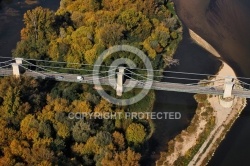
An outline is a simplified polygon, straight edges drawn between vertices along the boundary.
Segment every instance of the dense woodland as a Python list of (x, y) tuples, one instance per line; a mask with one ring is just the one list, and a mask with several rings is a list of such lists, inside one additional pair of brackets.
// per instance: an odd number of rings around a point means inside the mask
[[(154, 92), (152, 91), (141, 101), (131, 106), (121, 107), (109, 103), (98, 95), (92, 86), (74, 83), (62, 83), (49, 80), (42, 80), (24, 77), (18, 78), (12, 77), (0, 78), (0, 108), (1, 112), (0, 119), (0, 165), (10, 166), (35, 165), (45, 166), (54, 165), (139, 165), (147, 149), (147, 141), (151, 136), (154, 129), (151, 119), (132, 120), (123, 118), (110, 120), (100, 119), (88, 119), (80, 120), (67, 118), (70, 112), (102, 112), (151, 111), (154, 100)], [(60, 8), (55, 12), (39, 7), (24, 13), (24, 27), (21, 32), (21, 40), (13, 52), (13, 56), (38, 59), (93, 64), (102, 51), (116, 44), (128, 44), (136, 47), (144, 51), (152, 61), (154, 68), (159, 69), (164, 66), (163, 59), (171, 59), (181, 38), (181, 26), (175, 15), (172, 2), (168, 1), (148, 0), (83, 0), (61, 0)], [(143, 67), (142, 63), (133, 54), (121, 53), (114, 56), (131, 58)], [(113, 59), (109, 59), (104, 63), (110, 64)], [(79, 69), (83, 66), (73, 66), (67, 65)], [(167, 60), (164, 65), (169, 65)]]

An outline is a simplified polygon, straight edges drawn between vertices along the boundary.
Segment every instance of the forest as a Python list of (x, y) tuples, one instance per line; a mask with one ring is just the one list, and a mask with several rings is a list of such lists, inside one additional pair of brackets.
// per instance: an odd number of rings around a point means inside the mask
[[(75, 83), (63, 83), (50, 80), (37, 79), (26, 77), (5, 77), (0, 79), (0, 109), (2, 113), (0, 117), (0, 165), (9, 166), (37, 165), (41, 166), (60, 165), (111, 165), (139, 165), (145, 157), (148, 147), (147, 143), (154, 131), (154, 125), (151, 119), (87, 119), (81, 120), (68, 118), (69, 112), (108, 112), (112, 113), (119, 112), (123, 113), (128, 111), (137, 112), (148, 112), (152, 110), (154, 99), (154, 94), (152, 90), (142, 101), (130, 106), (120, 106), (114, 105), (101, 98), (91, 85)], [(81, 65), (72, 65), (71, 63), (83, 63), (92, 65), (100, 54), (106, 49), (114, 45), (127, 44), (143, 50), (150, 59), (155, 69), (162, 69), (169, 65), (175, 51), (182, 37), (182, 27), (174, 11), (174, 6), (171, 1), (149, 0), (83, 0), (61, 0), (60, 7), (56, 12), (40, 7), (27, 11), (23, 16), (24, 26), (20, 33), (21, 38), (13, 52), (13, 57), (20, 57), (45, 60), (62, 61), (67, 62), (63, 67), (81, 68)], [(119, 57), (131, 58), (140, 68), (144, 67), (141, 61), (133, 54), (122, 52), (105, 61), (105, 65), (111, 64), (113, 60)], [(126, 95), (133, 95), (136, 91)]]

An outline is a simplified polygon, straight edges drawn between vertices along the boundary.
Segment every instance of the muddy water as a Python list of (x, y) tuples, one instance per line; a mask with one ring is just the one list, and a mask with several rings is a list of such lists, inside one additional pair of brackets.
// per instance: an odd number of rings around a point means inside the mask
[[(176, 4), (176, 8), (179, 16), (187, 27), (189, 27), (215, 47), (227, 63), (234, 69), (238, 76), (245, 77), (250, 77), (250, 72), (249, 68), (250, 60), (250, 11), (250, 1), (246, 0), (180, 0), (174, 0)], [(249, 145), (250, 131), (250, 107), (247, 106), (226, 137), (226, 138), (219, 147), (209, 165), (214, 166), (233, 166), (238, 165), (242, 166), (249, 165), (250, 143)], [(249, 84), (250, 79), (241, 79)]]

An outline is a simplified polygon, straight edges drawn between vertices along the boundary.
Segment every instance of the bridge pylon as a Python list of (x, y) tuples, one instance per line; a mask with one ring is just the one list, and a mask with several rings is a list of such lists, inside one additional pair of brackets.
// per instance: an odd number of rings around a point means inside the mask
[(225, 78), (224, 89), (223, 97), (224, 99), (227, 98), (231, 98), (232, 97), (232, 93), (233, 87), (235, 83), (234, 82), (234, 78), (230, 76), (229, 76)]
[(119, 70), (117, 74), (117, 79), (116, 92), (117, 96), (122, 96), (123, 90), (124, 75), (124, 72), (126, 68), (124, 67), (118, 67), (118, 71)]
[(20, 73), (21, 74), (19, 65), (23, 64), (22, 63), (23, 58), (15, 58), (15, 62), (17, 63), (12, 63), (13, 75), (17, 77), (20, 77)]
[(231, 108), (233, 105), (234, 100), (234, 96), (232, 94), (233, 87), (235, 83), (235, 81), (233, 77), (232, 77), (229, 76), (225, 78), (224, 85), (224, 91), (223, 96), (220, 96), (219, 99), (220, 105), (226, 108)]

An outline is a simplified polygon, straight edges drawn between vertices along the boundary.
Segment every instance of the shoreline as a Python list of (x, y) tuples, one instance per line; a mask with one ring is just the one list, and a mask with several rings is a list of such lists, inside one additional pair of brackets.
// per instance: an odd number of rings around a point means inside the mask
[[(213, 129), (210, 133), (206, 140), (195, 155), (192, 160), (188, 165), (188, 166), (201, 165), (206, 165), (221, 142), (225, 137), (227, 133), (230, 129), (234, 122), (239, 116), (240, 114), (243, 110), (246, 105), (246, 99), (242, 98), (234, 98), (234, 103), (232, 107), (230, 108), (225, 108), (220, 105), (218, 96), (214, 96), (210, 98), (208, 98), (208, 101), (213, 109), (215, 114), (216, 120), (216, 121), (215, 125)], [(236, 76), (233, 70), (224, 62), (223, 61), (223, 66), (216, 77), (213, 79), (220, 79), (217, 77), (226, 75), (230, 72), (231, 76)]]
[[(211, 105), (214, 110), (216, 111), (218, 120), (216, 125), (204, 144), (203, 145), (207, 146), (205, 152), (202, 148), (206, 148), (205, 147), (201, 147), (202, 152), (199, 149), (199, 152), (194, 156), (192, 161), (187, 165), (189, 166), (198, 165), (202, 165), (207, 164), (223, 139), (224, 139), (227, 133), (246, 106), (247, 102), (245, 98), (239, 98), (235, 97), (234, 99), (233, 106), (230, 108), (224, 108), (220, 105), (219, 100), (219, 99), (214, 98), (208, 99), (208, 101)], [(197, 34), (189, 28), (190, 35), (193, 40), (198, 44), (215, 56), (219, 58), (221, 58), (220, 54), (207, 42)], [(233, 77), (237, 77), (233, 69), (225, 62), (221, 60), (222, 62), (222, 66), (219, 71), (217, 75), (214, 79), (220, 79), (220, 76), (225, 76), (229, 75)], [(224, 114), (227, 110), (228, 115)]]
[[(246, 99), (242, 98), (234, 98), (234, 105), (230, 108), (225, 108), (220, 105), (219, 101), (219, 97), (214, 95), (195, 95), (195, 98), (198, 104), (195, 115), (192, 120), (188, 128), (184, 130), (172, 140), (168, 144), (168, 153), (162, 152), (160, 159), (156, 163), (156, 165), (187, 165), (189, 166), (206, 165), (211, 158), (217, 148), (235, 121), (246, 106)], [(212, 54), (219, 58), (221, 57), (218, 52), (208, 43), (194, 32), (191, 30), (189, 30), (191, 38), (198, 44)], [(229, 65), (222, 61), (222, 65), (215, 78), (212, 79), (217, 79), (221, 76), (232, 75), (230, 76), (236, 77), (235, 73)], [(217, 84), (213, 86), (221, 86)], [(192, 132), (190, 132), (190, 128), (192, 128)], [(224, 79), (222, 83), (223, 85), (224, 81)]]

